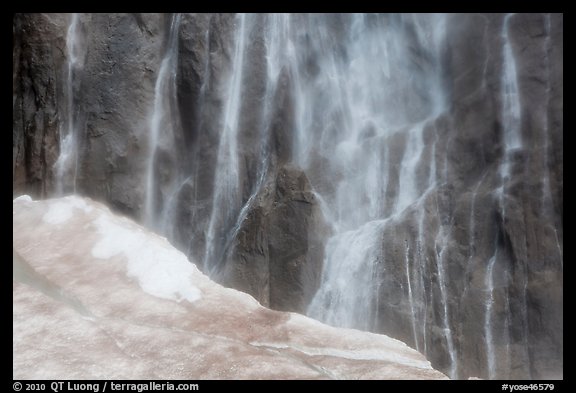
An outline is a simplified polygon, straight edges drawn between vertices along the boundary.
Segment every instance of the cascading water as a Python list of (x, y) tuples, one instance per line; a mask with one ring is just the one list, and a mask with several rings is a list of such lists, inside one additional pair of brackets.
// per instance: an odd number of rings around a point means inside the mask
[(212, 211), (207, 231), (206, 252), (204, 260), (204, 269), (212, 274), (218, 269), (230, 234), (230, 227), (233, 226), (239, 210), (241, 201), (239, 179), (238, 136), (244, 60), (246, 32), (246, 15), (240, 15), (238, 19), (238, 29), (236, 33), (237, 40), (234, 47), (232, 66), (232, 70), (226, 95), (227, 99), (224, 105), (224, 111), (222, 121), (222, 131), (219, 143), (215, 176)]
[[(344, 29), (335, 35), (330, 26), (330, 17), (319, 15), (275, 15), (267, 17), (263, 26), (266, 57), (266, 77), (261, 124), (261, 142), (265, 148), (274, 111), (271, 105), (281, 74), (286, 72), (292, 81), (294, 100), (294, 143), (292, 154), (292, 163), (306, 171), (323, 206), (324, 214), (332, 224), (335, 233), (326, 243), (324, 267), (320, 288), (309, 306), (308, 314), (333, 325), (378, 330), (379, 272), (386, 264), (381, 243), (386, 225), (409, 210), (422, 208), (421, 199), (435, 184), (436, 153), (422, 158), (425, 149), (424, 132), (446, 109), (439, 59), (445, 37), (445, 16), (399, 16), (353, 15), (341, 17)], [(221, 117), (221, 132), (219, 137), (211, 211), (205, 240), (204, 269), (211, 275), (218, 274), (230, 243), (234, 239), (264, 180), (267, 166), (265, 150), (262, 156), (258, 178), (248, 199), (243, 202), (240, 180), (239, 139), (248, 39), (255, 25), (251, 15), (237, 15), (230, 70)], [(424, 241), (421, 237), (417, 262), (411, 261), (418, 253), (407, 253), (406, 278), (410, 299), (415, 347), (427, 348), (427, 316), (429, 303), (424, 283)], [(448, 313), (442, 240), (433, 246), (439, 249), (437, 271), (442, 302), (443, 328), (450, 358), (450, 376), (456, 376), (456, 359)], [(433, 167), (426, 183), (417, 175), (425, 166)], [(415, 50), (405, 44), (414, 40), (421, 57), (415, 58)], [(319, 159), (324, 161), (325, 173), (315, 172)], [(169, 56), (168, 51), (160, 71), (157, 90)], [(398, 166), (392, 165), (399, 151), (401, 159)], [(316, 67), (315, 75), (311, 78), (310, 63)], [(424, 327), (419, 335), (416, 326), (422, 323)], [(417, 275), (418, 281), (413, 289), (412, 284)]]
[[(167, 48), (160, 66), (155, 86), (153, 109), (150, 119), (147, 162), (146, 169), (146, 183), (144, 199), (143, 221), (152, 228), (157, 228), (159, 224), (159, 217), (163, 216), (169, 203), (162, 203), (159, 199), (159, 179), (156, 173), (157, 155), (162, 136), (164, 140), (170, 140), (169, 137), (174, 135), (176, 127), (176, 120), (173, 115), (172, 106), (175, 102), (176, 88), (175, 82), (178, 51), (178, 32), (181, 15), (176, 13), (171, 19), (168, 36)], [(168, 150), (174, 151), (174, 146), (168, 146)], [(167, 189), (175, 187), (172, 183)]]
[(415, 345), (417, 350), (419, 350), (418, 336), (417, 329), (417, 325), (416, 315), (417, 317), (415, 306), (415, 300), (412, 288), (412, 278), (410, 272), (410, 245), (406, 244), (406, 280), (408, 288), (408, 292), (410, 308), (411, 313), (412, 331)]
[(65, 100), (64, 120), (60, 125), (60, 154), (54, 166), (55, 170), (56, 195), (63, 195), (70, 192), (75, 193), (79, 162), (79, 128), (75, 96), (77, 88), (76, 84), (77, 72), (82, 68), (83, 62), (83, 53), (80, 24), (81, 24), (79, 13), (72, 14), (66, 37), (67, 63), (64, 94)]
[[(546, 36), (544, 46), (546, 54), (545, 59), (547, 79), (546, 84), (545, 116), (543, 121), (544, 125), (543, 134), (543, 144), (542, 148), (544, 153), (544, 159), (542, 160), (544, 167), (544, 177), (542, 182), (543, 204), (543, 213), (547, 215), (552, 215), (553, 205), (553, 193), (550, 181), (550, 155), (549, 151), (550, 147), (550, 117), (548, 111), (550, 105), (551, 89), (550, 81), (551, 73), (551, 66), (550, 53), (552, 45), (550, 39), (552, 28), (551, 19), (551, 15), (547, 13), (545, 21), (545, 28)], [(558, 234), (558, 230), (554, 229), (555, 242), (559, 256), (560, 266), (563, 270), (563, 253)]]
[[(225, 282), (228, 265), (236, 262), (235, 248), (255, 237), (257, 256), (265, 259), (287, 238), (298, 252), (310, 246), (310, 235), (296, 243), (286, 220), (272, 228), (261, 225), (278, 207), (317, 206), (328, 229), (322, 229), (322, 272), (304, 306), (308, 315), (331, 325), (386, 333), (406, 342), (429, 357), (434, 365), (453, 378), (480, 376), (484, 378), (531, 377), (530, 366), (513, 370), (512, 364), (536, 357), (530, 353), (529, 276), (525, 249), (521, 258), (515, 253), (530, 242), (511, 239), (520, 214), (520, 161), (530, 154), (530, 133), (523, 130), (525, 105), (517, 56), (510, 16), (483, 16), (474, 36), (485, 43), (462, 55), (456, 35), (468, 28), (449, 15), (299, 14), (208, 16), (174, 14), (164, 26), (165, 34), (144, 141), (143, 190), (139, 213), (145, 223), (187, 251), (211, 277)], [(59, 159), (55, 167), (59, 194), (75, 189), (79, 153), (74, 76), (82, 66), (81, 18), (75, 13), (68, 29), (64, 111)], [(541, 185), (543, 215), (554, 216), (554, 197), (552, 120), (546, 116), (538, 165), (545, 167)], [(278, 174), (290, 166), (310, 183), (302, 189), (279, 190)], [(271, 259), (263, 275), (267, 294), (271, 290), (270, 269), (291, 268)], [(543, 48), (551, 54), (551, 15), (544, 19)], [(549, 224), (558, 254), (562, 265), (561, 226)], [(466, 57), (484, 51), (482, 60), (468, 67)], [(241, 255), (246, 266), (258, 264), (249, 251)], [(295, 195), (292, 206), (285, 202), (286, 193)], [(546, 71), (549, 79), (554, 71), (547, 62)], [(314, 221), (312, 212), (300, 224)], [(240, 265), (238, 282), (246, 278)], [(296, 265), (304, 263), (301, 257), (292, 261)], [(275, 243), (264, 242), (276, 234)], [(553, 105), (550, 96), (543, 106)]]
[[(285, 14), (272, 15), (262, 21), (257, 16), (240, 14), (236, 19), (235, 40), (230, 74), (225, 96), (226, 100), (223, 109), (221, 121), (221, 128), (215, 173), (215, 180), (212, 199), (213, 203), (207, 230), (203, 266), (210, 275), (218, 275), (223, 267), (223, 260), (253, 204), (266, 179), (270, 164), (269, 140), (275, 114), (274, 99), (280, 88), (279, 84), (283, 69), (291, 57), (290, 49), (285, 55), (284, 48), (289, 29), (289, 16)], [(243, 97), (246, 81), (244, 67), (248, 51), (253, 43), (247, 41), (249, 35), (253, 34), (259, 26), (264, 32), (264, 51), (266, 55), (265, 72), (266, 76), (262, 99), (263, 105), (255, 125), (260, 145), (256, 153), (256, 175), (248, 198), (243, 200), (239, 174), (241, 160), (239, 142), (239, 136), (242, 131), (242, 123), (245, 119)]]
[[(331, 238), (326, 247), (325, 269), (321, 287), (310, 305), (309, 310), (310, 315), (327, 323), (335, 326), (355, 328), (366, 330), (375, 329), (374, 290), (376, 268), (382, 257), (379, 249), (379, 241), (385, 221), (380, 220), (369, 222), (358, 229), (344, 232)], [(352, 293), (350, 284), (354, 285)]]
[[(509, 36), (509, 21), (514, 14), (507, 14), (504, 19), (502, 28), (503, 52), (503, 58), (501, 86), (502, 96), (502, 108), (501, 112), (503, 128), (503, 158), (499, 169), (501, 181), (500, 187), (496, 190), (498, 202), (503, 222), (507, 221), (507, 186), (510, 181), (513, 162), (513, 154), (522, 148), (521, 121), (521, 109), (519, 97), (516, 66)], [(491, 379), (495, 378), (498, 365), (494, 345), (494, 269), (499, 260), (499, 242), (497, 237), (494, 243), (494, 253), (487, 263), (485, 280), (484, 281), (486, 293), (485, 308), (485, 319), (484, 326), (488, 377)], [(526, 295), (527, 273), (524, 269), (523, 303), (524, 327), (527, 328), (527, 316)], [(528, 337), (526, 329), (523, 336)]]
[[(335, 192), (326, 192), (324, 196), (335, 213), (338, 231), (327, 244), (322, 285), (309, 307), (309, 315), (332, 324), (361, 328), (374, 328), (375, 303), (368, 300), (377, 298), (375, 275), (372, 268), (376, 263), (386, 264), (381, 251), (382, 233), (389, 219), (401, 215), (418, 200), (430, 184), (422, 184), (416, 174), (422, 166), (430, 164), (422, 162), (424, 128), (442, 112), (442, 93), (440, 89), (438, 61), (432, 56), (424, 75), (411, 72), (412, 58), (404, 43), (408, 40), (407, 34), (417, 33), (417, 41), (421, 46), (441, 47), (442, 33), (430, 34), (424, 29), (408, 30), (416, 25), (419, 17), (369, 19), (369, 15), (351, 16), (349, 36), (345, 38), (346, 56), (341, 56), (325, 41), (330, 39), (322, 30), (326, 26), (319, 24), (319, 50), (323, 54), (320, 65), (326, 68), (316, 86), (310, 86), (308, 102), (321, 102), (328, 107), (316, 113), (332, 116), (317, 121), (326, 127), (319, 138), (333, 143), (316, 153), (328, 158), (332, 176), (339, 179)], [(404, 149), (399, 167), (389, 168), (394, 149)], [(317, 91), (327, 91), (325, 99), (313, 99)], [(314, 184), (320, 189), (331, 180), (327, 177)], [(434, 26), (442, 26), (443, 16), (434, 16)], [(407, 280), (412, 281), (408, 267), (413, 264), (406, 260)], [(392, 194), (391, 179), (397, 179), (398, 185)], [(396, 202), (386, 209), (390, 196)], [(411, 299), (412, 312), (419, 307)], [(390, 147), (399, 140), (404, 146)], [(312, 160), (313, 156), (300, 164), (304, 166)], [(382, 89), (372, 89), (373, 84), (379, 84)], [(312, 135), (315, 131), (308, 129), (304, 134)], [(405, 96), (415, 91), (420, 93), (415, 96)], [(336, 154), (327, 153), (334, 147)], [(406, 287), (412, 292), (411, 281)]]
[(442, 307), (443, 330), (450, 361), (449, 372), (449, 376), (452, 378), (458, 378), (458, 368), (453, 335), (450, 325), (450, 319), (448, 305), (449, 301), (446, 288), (447, 281), (445, 267), (444, 254), (446, 247), (446, 239), (447, 235), (443, 226), (439, 232), (439, 238), (435, 246), (437, 250), (437, 262), (436, 260), (438, 280), (440, 290)]
[(503, 42), (503, 68), (501, 86), (502, 84), (502, 105), (503, 133), (504, 159), (501, 168), (501, 174), (504, 187), (510, 176), (511, 155), (515, 151), (522, 148), (522, 137), (520, 131), (520, 107), (516, 67), (509, 36), (509, 22), (513, 14), (509, 14), (504, 19), (502, 36)]
[(485, 320), (484, 324), (485, 336), (488, 376), (491, 380), (496, 376), (496, 357), (493, 342), (493, 332), (492, 323), (494, 303), (494, 279), (493, 274), (494, 266), (498, 258), (498, 251), (497, 247), (495, 253), (489, 260), (485, 279), (485, 283), (487, 294), (487, 298), (485, 302)]

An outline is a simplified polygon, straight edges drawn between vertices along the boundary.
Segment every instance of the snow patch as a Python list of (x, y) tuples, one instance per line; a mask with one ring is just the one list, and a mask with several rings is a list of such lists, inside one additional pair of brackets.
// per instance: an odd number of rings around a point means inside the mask
[(49, 210), (43, 217), (44, 222), (52, 224), (60, 224), (65, 222), (72, 218), (75, 209), (79, 209), (88, 214), (92, 209), (84, 200), (76, 196), (69, 196), (50, 203)]
[(14, 199), (13, 202), (21, 201), (24, 202), (33, 202), (32, 198), (28, 195), (21, 195)]
[(72, 217), (73, 213), (73, 207), (69, 203), (65, 202), (57, 202), (50, 205), (49, 211), (43, 216), (43, 221), (52, 224), (60, 224), (67, 221)]
[(96, 219), (95, 224), (101, 237), (91, 251), (93, 257), (101, 259), (107, 259), (122, 253), (127, 259), (127, 276), (136, 278), (141, 288), (146, 292), (157, 297), (179, 301), (184, 300), (191, 302), (201, 299), (201, 291), (193, 283), (193, 277), (201, 274), (194, 264), (190, 263), (184, 254), (174, 248), (164, 239), (147, 235), (141, 228), (128, 228), (118, 223), (119, 220), (102, 215)]

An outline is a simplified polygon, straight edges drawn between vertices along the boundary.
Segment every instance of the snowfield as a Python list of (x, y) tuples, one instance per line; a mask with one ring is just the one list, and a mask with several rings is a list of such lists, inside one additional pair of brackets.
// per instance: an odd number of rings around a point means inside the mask
[(275, 311), (265, 308), (247, 294), (220, 286), (202, 273), (166, 240), (128, 219), (114, 215), (103, 204), (75, 196), (39, 201), (23, 196), (13, 201), (13, 330), (13, 379), (446, 379), (445, 375), (433, 369), (422, 355), (399, 341), (385, 336), (348, 329), (333, 328), (301, 315)]

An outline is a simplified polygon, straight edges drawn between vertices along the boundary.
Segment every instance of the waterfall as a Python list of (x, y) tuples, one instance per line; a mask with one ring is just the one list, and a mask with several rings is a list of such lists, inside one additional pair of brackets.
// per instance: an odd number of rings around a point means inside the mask
[(82, 48), (80, 13), (72, 14), (66, 37), (66, 49), (67, 67), (65, 73), (65, 80), (64, 97), (65, 95), (64, 115), (65, 121), (60, 123), (60, 137), (59, 156), (54, 166), (55, 170), (56, 195), (60, 196), (70, 192), (76, 193), (76, 183), (78, 174), (79, 158), (79, 129), (75, 95), (77, 90), (76, 83), (77, 74), (83, 65), (83, 46)]
[[(505, 225), (507, 220), (507, 200), (508, 186), (512, 176), (513, 154), (522, 148), (521, 121), (521, 106), (519, 98), (518, 81), (515, 59), (510, 41), (509, 26), (511, 18), (514, 14), (507, 14), (504, 18), (502, 29), (502, 59), (503, 57), (501, 84), (502, 108), (501, 107), (503, 156), (499, 169), (501, 184), (496, 190), (496, 195), (502, 219), (501, 225)], [(485, 322), (484, 326), (488, 377), (492, 379), (496, 377), (498, 367), (495, 350), (494, 305), (494, 279), (493, 270), (499, 259), (498, 254), (500, 245), (497, 237), (494, 243), (494, 255), (487, 261), (486, 274), (484, 283), (487, 294), (485, 302)], [(522, 312), (524, 320), (523, 335), (525, 350), (527, 350), (528, 324), (527, 315), (526, 294), (528, 278), (526, 264), (522, 263), (523, 277)]]
[[(503, 21), (501, 37), (502, 41), (502, 68), (500, 84), (501, 92), (501, 109), (503, 157), (499, 166), (500, 186), (494, 191), (501, 218), (500, 226), (505, 228), (508, 221), (508, 204), (511, 197), (509, 187), (513, 177), (514, 154), (523, 148), (521, 129), (521, 105), (518, 84), (517, 66), (510, 38), (510, 20), (516, 14), (507, 14)], [(502, 246), (497, 231), (494, 243), (494, 253), (486, 262), (484, 285), (486, 294), (484, 304), (485, 311), (484, 326), (484, 337), (486, 349), (486, 366), (488, 378), (493, 379), (505, 374), (504, 365), (499, 363), (495, 344), (496, 340), (506, 342), (507, 362), (510, 363), (509, 336), (509, 319), (508, 312), (503, 324), (505, 330), (501, 332), (494, 327), (496, 319), (495, 310), (495, 300), (494, 269), (500, 261), (499, 253)], [(522, 333), (525, 355), (528, 358), (528, 314), (527, 297), (528, 271), (525, 261), (519, 260), (517, 262), (520, 266), (522, 279), (521, 312), (523, 320)], [(505, 298), (505, 305), (509, 311), (509, 299)], [(476, 199), (474, 194), (472, 210)]]
[[(345, 56), (340, 57), (331, 45), (336, 45), (321, 23), (310, 23), (318, 28), (316, 42), (322, 55), (318, 61), (325, 71), (319, 73), (318, 80), (308, 86), (309, 90), (301, 93), (306, 95), (305, 102), (318, 102), (323, 108), (314, 112), (321, 117), (315, 122), (306, 119), (314, 116), (313, 112), (305, 114), (299, 124), (310, 124), (304, 134), (314, 135), (313, 124), (324, 124), (319, 140), (319, 152), (310, 152), (310, 146), (300, 148), (310, 156), (305, 161), (300, 158), (304, 153), (296, 156), (302, 166), (309, 166), (315, 154), (320, 154), (327, 158), (332, 171), (328, 174), (341, 179), (334, 192), (321, 192), (335, 217), (337, 233), (328, 241), (321, 287), (309, 307), (307, 314), (331, 324), (366, 328), (374, 323), (376, 304), (367, 299), (377, 297), (374, 264), (386, 265), (381, 252), (382, 232), (391, 218), (399, 217), (415, 205), (434, 181), (431, 176), (426, 185), (417, 175), (423, 165), (432, 167), (436, 164), (423, 162), (424, 142), (424, 131), (444, 109), (440, 88), (437, 53), (444, 38), (438, 30), (431, 31), (421, 27), (427, 21), (414, 16), (371, 17), (364, 15), (353, 15), (345, 42)], [(407, 33), (415, 31), (422, 51), (429, 50), (426, 71), (413, 69), (412, 56), (406, 47)], [(418, 264), (407, 259), (417, 255), (406, 252), (406, 281), (410, 296), (414, 329), (414, 341), (418, 342), (415, 331), (416, 319), (415, 310), (423, 308), (414, 301), (409, 266)], [(404, 151), (399, 167), (390, 167), (392, 150)], [(398, 187), (390, 194), (392, 179), (398, 179)], [(437, 26), (442, 25), (443, 16), (433, 16)], [(321, 178), (315, 185), (320, 189), (326, 188)], [(391, 195), (396, 203), (386, 210)], [(381, 89), (370, 88), (375, 84), (380, 84)], [(415, 91), (419, 93), (415, 96), (409, 96)]]
[(222, 133), (219, 141), (212, 206), (212, 211), (207, 232), (206, 249), (204, 261), (204, 270), (212, 274), (218, 269), (225, 252), (225, 246), (229, 240), (230, 228), (235, 223), (240, 205), (240, 197), (238, 147), (238, 136), (244, 60), (246, 33), (246, 15), (240, 14), (237, 21), (236, 41), (233, 54), (232, 70), (228, 85), (222, 121)]
[[(562, 156), (558, 151), (558, 75), (555, 14), (543, 15), (541, 26), (524, 15), (366, 14), (252, 14), (220, 15), (176, 14), (166, 17), (120, 16), (106, 27), (106, 40), (88, 40), (83, 32), (103, 21), (73, 13), (66, 31), (66, 63), (62, 78), (59, 133), (60, 154), (53, 169), (57, 195), (76, 191), (77, 178), (91, 195), (133, 215), (181, 249), (213, 280), (249, 293), (266, 306), (303, 313), (326, 324), (387, 334), (412, 345), (450, 378), (537, 376), (535, 326), (557, 323), (545, 321), (546, 304), (561, 297), (545, 288), (563, 265), (562, 199), (556, 193)], [(109, 71), (93, 65), (83, 73), (86, 52), (91, 62), (102, 53), (114, 60), (115, 39), (119, 48), (133, 39), (137, 59)], [(142, 97), (135, 98), (129, 123), (110, 102), (119, 99), (119, 108), (127, 107), (128, 88), (109, 89), (119, 80), (130, 80), (125, 86), (139, 85), (143, 74)], [(98, 97), (99, 83), (85, 83), (95, 90), (80, 93), (80, 81), (101, 74), (111, 94)], [(545, 55), (537, 65), (524, 63), (539, 50)], [(288, 292), (298, 294), (283, 305), (274, 302)], [(526, 168), (544, 171), (532, 182)], [(538, 44), (523, 51), (519, 45), (534, 39)], [(135, 129), (117, 130), (118, 124), (134, 124)], [(528, 359), (526, 367), (515, 366)]]
[(143, 220), (148, 226), (154, 228), (159, 225), (158, 218), (165, 209), (158, 199), (160, 186), (158, 177), (156, 173), (157, 157), (162, 137), (167, 138), (174, 135), (176, 119), (172, 116), (171, 104), (175, 102), (176, 89), (175, 85), (178, 49), (178, 31), (181, 18), (180, 14), (173, 14), (169, 28), (167, 47), (158, 73), (155, 85), (153, 109), (150, 119), (149, 130), (148, 147), (144, 201)]
[[(547, 215), (553, 215), (554, 204), (553, 201), (553, 193), (550, 181), (550, 158), (549, 154), (550, 144), (550, 120), (548, 110), (550, 105), (551, 87), (550, 83), (551, 75), (551, 62), (550, 57), (551, 45), (551, 32), (552, 28), (551, 21), (551, 14), (545, 15), (545, 32), (546, 36), (544, 44), (546, 71), (547, 76), (546, 85), (545, 113), (543, 121), (544, 125), (543, 130), (543, 144), (542, 149), (544, 153), (544, 157), (542, 161), (544, 168), (543, 172), (544, 176), (542, 183), (543, 204), (543, 213)], [(558, 232), (556, 228), (554, 230), (554, 236), (560, 263), (560, 268), (563, 269), (563, 253), (558, 236)]]
[(437, 256), (436, 264), (437, 268), (438, 285), (440, 290), (442, 307), (442, 313), (443, 331), (450, 361), (449, 372), (449, 376), (454, 379), (458, 377), (458, 369), (456, 353), (453, 334), (450, 323), (449, 307), (448, 309), (449, 300), (447, 292), (447, 283), (445, 267), (445, 256), (447, 232), (444, 226), (441, 226), (435, 245)]
[(516, 66), (509, 36), (509, 24), (510, 18), (515, 14), (507, 14), (504, 20), (502, 37), (503, 41), (503, 68), (501, 86), (502, 84), (502, 112), (504, 157), (501, 169), (501, 174), (504, 184), (510, 178), (511, 154), (522, 147), (522, 137), (520, 131), (520, 104), (519, 97)]
[[(420, 216), (418, 220), (417, 259), (413, 264), (418, 266), (418, 286), (417, 284), (418, 294), (417, 299), (421, 300), (417, 304), (419, 311), (417, 318), (417, 323), (421, 325), (421, 331), (422, 351), (426, 356), (427, 352), (427, 320), (426, 316), (428, 309), (428, 296), (426, 292), (425, 285), (426, 278), (424, 270), (425, 268), (425, 256), (424, 223), (426, 216), (424, 213), (424, 209), (420, 209)], [(416, 337), (417, 341), (418, 343), (418, 337)]]
[(320, 289), (310, 304), (308, 313), (312, 316), (334, 326), (346, 327), (367, 330), (374, 328), (375, 311), (374, 306), (375, 298), (374, 294), (375, 290), (377, 266), (382, 262), (381, 252), (379, 246), (385, 221), (379, 220), (370, 222), (356, 230), (344, 232), (330, 239), (326, 247), (326, 268), (324, 272)]

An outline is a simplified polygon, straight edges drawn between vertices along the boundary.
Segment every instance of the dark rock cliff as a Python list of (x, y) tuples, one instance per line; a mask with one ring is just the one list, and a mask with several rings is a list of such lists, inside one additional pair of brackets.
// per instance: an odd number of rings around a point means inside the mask
[[(387, 78), (370, 80), (375, 90), (384, 80), (391, 92), (386, 100), (369, 104), (386, 114), (387, 125), (368, 123), (358, 134), (359, 155), (345, 142), (346, 111), (326, 106), (325, 102), (338, 99), (353, 108), (358, 95), (354, 87), (344, 93), (346, 77), (338, 85), (340, 97), (327, 85), (341, 63), (354, 72), (359, 56), (352, 44), (359, 24), (346, 15), (294, 15), (288, 26), (282, 16), (189, 14), (178, 16), (150, 14), (80, 14), (79, 25), (83, 64), (74, 74), (73, 112), (66, 111), (69, 14), (17, 14), (13, 21), (13, 193), (47, 197), (56, 193), (56, 167), (67, 117), (72, 116), (79, 135), (76, 192), (103, 201), (121, 213), (145, 220), (146, 180), (154, 178), (154, 226), (218, 280), (255, 296), (261, 303), (280, 310), (305, 312), (320, 285), (326, 244), (333, 232), (320, 208), (319, 192), (331, 207), (355, 192), (349, 180), (368, 175), (387, 179), (383, 187), (350, 196), (349, 208), (362, 218), (372, 192), (382, 193), (374, 209), (385, 222), (374, 267), (372, 329), (399, 338), (426, 355), (435, 367), (458, 378), (562, 378), (563, 343), (563, 14), (456, 14), (446, 16), (441, 46), (433, 46), (437, 32), (401, 15), (367, 16), (361, 21), (369, 35), (378, 29), (400, 31), (403, 47), (386, 46), (387, 52), (405, 55), (398, 63), (370, 60)], [(171, 32), (177, 35), (175, 60), (169, 73), (173, 84), (167, 84), (154, 161), (150, 161), (150, 121), (158, 103), (160, 67), (167, 55)], [(405, 156), (414, 153), (407, 124), (421, 124), (422, 147), (409, 185), (419, 199), (393, 215), (405, 192)], [(513, 57), (520, 147), (509, 147), (509, 93), (503, 79), (509, 59)], [(235, 120), (235, 161), (223, 162), (229, 156), (221, 146), (229, 119)], [(231, 186), (215, 175), (219, 167), (237, 174)], [(369, 55), (386, 38), (364, 42)], [(436, 104), (431, 91), (442, 91), (442, 104)], [(233, 98), (236, 72), (240, 89), (237, 102)], [(373, 157), (376, 168), (361, 167)], [(214, 245), (212, 254), (206, 250), (210, 238)], [(436, 105), (443, 109), (430, 117)], [(74, 190), (68, 182), (63, 192)], [(230, 114), (237, 104), (237, 118)]]

